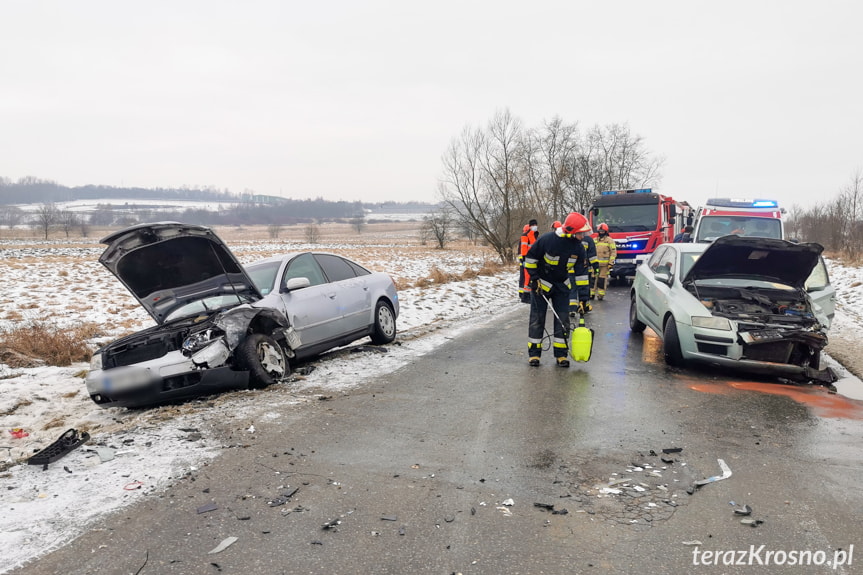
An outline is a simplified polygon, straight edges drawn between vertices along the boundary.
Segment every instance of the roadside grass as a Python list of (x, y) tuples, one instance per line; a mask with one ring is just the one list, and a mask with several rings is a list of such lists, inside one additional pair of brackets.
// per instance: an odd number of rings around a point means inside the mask
[(92, 351), (87, 342), (102, 331), (98, 324), (86, 322), (73, 327), (63, 328), (51, 322), (34, 320), (0, 330), (0, 362), (14, 368), (32, 367), (36, 364), (48, 365), (64, 367), (76, 362), (89, 361)]

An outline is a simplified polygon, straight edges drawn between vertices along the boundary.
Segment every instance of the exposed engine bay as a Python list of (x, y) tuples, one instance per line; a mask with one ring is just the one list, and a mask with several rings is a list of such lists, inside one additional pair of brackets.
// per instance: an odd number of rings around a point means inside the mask
[(828, 343), (827, 332), (811, 307), (804, 291), (799, 289), (792, 290), (749, 287), (751, 288), (697, 285), (691, 284), (686, 288), (716, 317), (724, 317), (736, 324), (738, 339), (737, 343), (741, 345), (744, 359), (797, 365), (807, 369), (807, 377), (830, 383), (836, 379), (831, 370), (819, 370), (821, 352)]

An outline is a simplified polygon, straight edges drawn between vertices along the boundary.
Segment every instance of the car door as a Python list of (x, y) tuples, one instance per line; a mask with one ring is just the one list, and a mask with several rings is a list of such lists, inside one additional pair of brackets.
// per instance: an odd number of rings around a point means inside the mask
[[(280, 281), (280, 296), (291, 324), (300, 337), (304, 347), (322, 342), (332, 337), (332, 334), (339, 332), (342, 318), (337, 302), (337, 288), (330, 284), (311, 252), (296, 256), (288, 265)], [(308, 278), (310, 285), (303, 288), (286, 290), (289, 279)]]
[(659, 247), (650, 259), (644, 264), (646, 268), (643, 274), (643, 285), (639, 286), (640, 306), (638, 310), (640, 318), (656, 332), (661, 335), (662, 331), (662, 321), (668, 306), (668, 295), (670, 288), (667, 284), (656, 279), (655, 275), (659, 272), (665, 272), (673, 278), (673, 274), (676, 273), (676, 251), (666, 244)]
[(346, 259), (330, 254), (315, 254), (314, 256), (326, 275), (330, 286), (334, 290), (337, 313), (341, 314), (340, 325), (341, 333), (348, 333), (366, 328), (371, 320), (371, 295), (366, 276), (358, 276), (353, 266)]
[[(810, 275), (805, 282), (805, 288), (813, 302), (819, 305), (827, 317), (831, 324), (835, 313), (836, 290), (834, 286), (830, 283), (827, 269), (824, 260), (819, 256), (818, 262)], [(825, 327), (830, 328), (829, 324)]]

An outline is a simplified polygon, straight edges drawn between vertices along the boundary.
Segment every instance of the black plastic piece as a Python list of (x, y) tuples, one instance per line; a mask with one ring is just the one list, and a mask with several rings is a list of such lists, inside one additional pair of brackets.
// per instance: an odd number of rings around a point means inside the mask
[(47, 447), (30, 457), (27, 461), (28, 464), (35, 465), (46, 465), (58, 460), (76, 448), (90, 440), (90, 435), (86, 432), (79, 432), (75, 429), (69, 429), (61, 435), (59, 439)]

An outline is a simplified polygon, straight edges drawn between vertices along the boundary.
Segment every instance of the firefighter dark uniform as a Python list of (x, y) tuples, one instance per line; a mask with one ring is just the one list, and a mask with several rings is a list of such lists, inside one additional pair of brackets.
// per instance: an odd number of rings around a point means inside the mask
[(597, 255), (595, 243), (589, 234), (591, 230), (590, 225), (585, 223), (584, 230), (576, 233), (582, 236), (581, 241), (584, 248), (585, 255), (575, 263), (572, 273), (572, 289), (570, 299), (570, 315), (575, 315), (591, 311), (590, 298), (590, 288), (591, 272), (597, 272)]
[(529, 276), (527, 272), (524, 268), (524, 259), (530, 248), (538, 240), (537, 221), (533, 219), (524, 228), (524, 232), (521, 237), (520, 246), (520, 253), (519, 257), (520, 265), (519, 290), (520, 298), (523, 303), (530, 303), (530, 295)]
[(571, 288), (570, 276), (576, 261), (584, 256), (584, 248), (581, 242), (565, 230), (575, 230), (584, 225), (585, 219), (581, 214), (571, 213), (562, 227), (555, 231), (544, 234), (532, 245), (525, 258), (525, 269), (529, 274), (529, 282), (536, 288), (532, 294), (528, 335), (528, 348), (529, 364), (535, 366), (539, 364), (548, 305), (550, 300), (556, 314), (554, 322), (554, 333), (552, 343), (553, 353), (558, 365), (566, 368), (569, 364), (567, 349), (567, 340), (569, 333), (568, 311)]
[(616, 242), (608, 234), (608, 225), (602, 222), (598, 227), (598, 236), (595, 240), (595, 244), (597, 253), (597, 261), (599, 268), (599, 273), (595, 277), (593, 286), (591, 289), (591, 299), (595, 296), (601, 301), (606, 293), (608, 278), (610, 272), (614, 265), (616, 257)]

